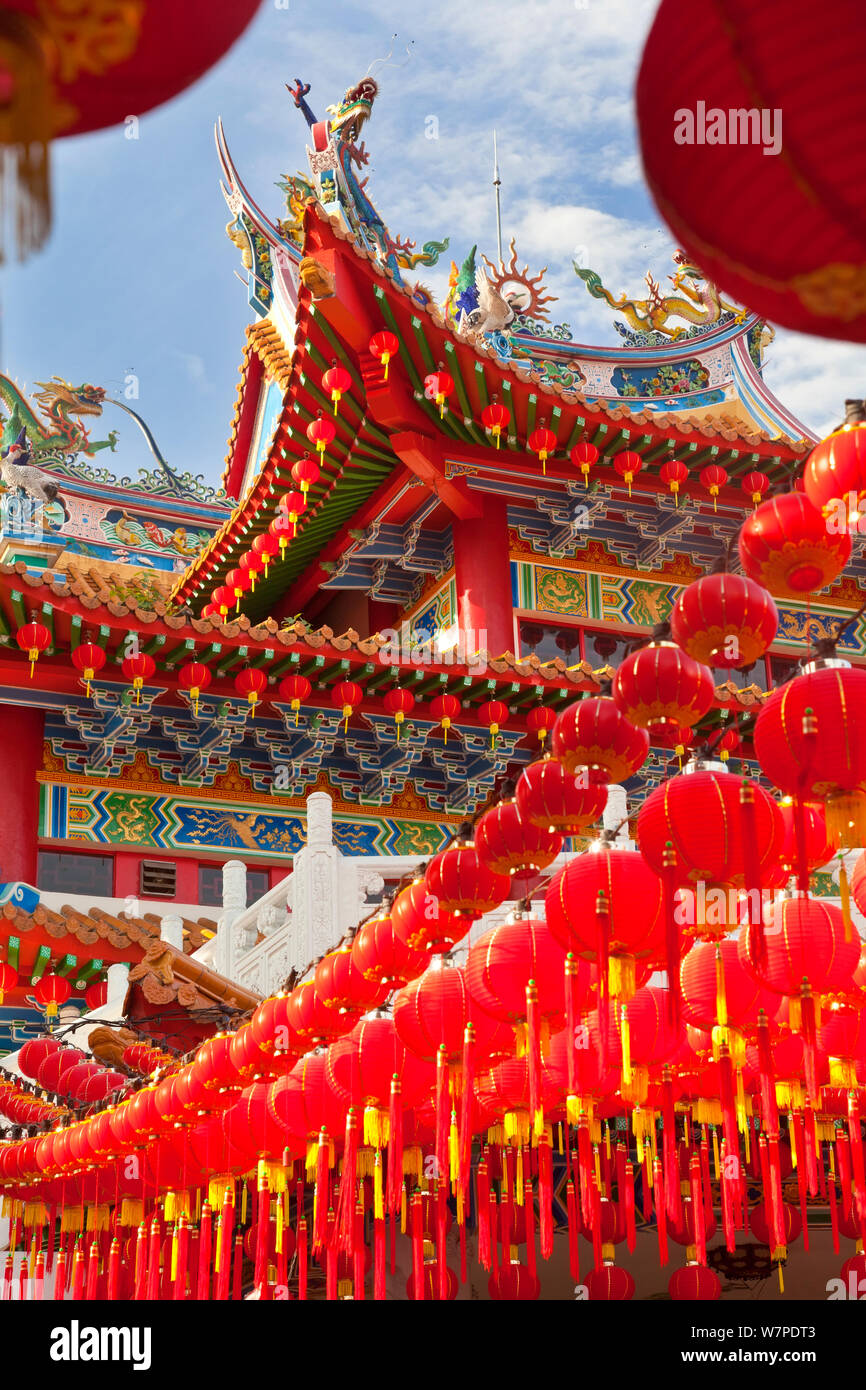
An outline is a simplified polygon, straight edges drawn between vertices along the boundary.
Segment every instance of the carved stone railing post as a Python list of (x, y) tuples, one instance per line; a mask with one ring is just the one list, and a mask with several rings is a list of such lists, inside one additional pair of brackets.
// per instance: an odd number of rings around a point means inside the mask
[(292, 880), (293, 893), (292, 910), (293, 966), (301, 968), (318, 956), (326, 953), (341, 936), (342, 903), (347, 891), (347, 878), (355, 892), (356, 873), (347, 874), (345, 861), (333, 842), (332, 829), (332, 801), (328, 793), (314, 792), (307, 799), (307, 842), (294, 858)]
[(214, 965), (217, 972), (233, 979), (233, 968), (240, 953), (234, 939), (234, 924), (246, 910), (246, 865), (240, 861), (227, 861), (223, 866), (223, 910), (218, 919)]
[(183, 920), (178, 914), (168, 914), (161, 918), (160, 934), (162, 940), (179, 950), (183, 951)]
[(625, 789), (617, 784), (610, 784), (607, 789), (607, 801), (603, 812), (602, 821), (604, 829), (616, 832), (615, 843), (621, 848), (634, 848), (629, 835), (627, 796)]

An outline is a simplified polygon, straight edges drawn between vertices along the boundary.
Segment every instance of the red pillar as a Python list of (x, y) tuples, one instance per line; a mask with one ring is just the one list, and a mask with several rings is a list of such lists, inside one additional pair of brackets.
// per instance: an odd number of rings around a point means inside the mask
[(22, 881), (35, 886), (37, 877), (38, 787), (35, 776), (43, 764), (44, 710), (36, 708), (5, 704), (0, 707), (0, 836), (0, 882)]
[(496, 657), (515, 650), (514, 622), (507, 524), (507, 499), (496, 495), (475, 493), (475, 497), (483, 497), (483, 516), (477, 519), (452, 520), (454, 547), (458, 626), (468, 643), (467, 650), (473, 651), (486, 648), (490, 655)]

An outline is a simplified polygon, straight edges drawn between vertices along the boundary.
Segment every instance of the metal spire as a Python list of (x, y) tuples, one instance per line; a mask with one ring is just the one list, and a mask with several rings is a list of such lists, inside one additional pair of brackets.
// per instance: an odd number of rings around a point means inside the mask
[(493, 185), (495, 190), (496, 208), (498, 255), (499, 263), (503, 266), (502, 236), (500, 194), (501, 183), (498, 164), (496, 131), (494, 127), (493, 135), (494, 153), (494, 172)]

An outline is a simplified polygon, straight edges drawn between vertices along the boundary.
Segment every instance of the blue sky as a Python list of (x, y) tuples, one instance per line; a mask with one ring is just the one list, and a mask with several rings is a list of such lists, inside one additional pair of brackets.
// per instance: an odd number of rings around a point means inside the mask
[[(551, 308), (555, 321), (567, 321), (580, 342), (616, 343), (607, 308), (590, 299), (570, 268), (576, 247), (612, 291), (638, 294), (647, 268), (664, 281), (673, 247), (644, 186), (637, 150), (632, 93), (642, 42), (654, 12), (653, 0), (439, 0), (432, 6), (390, 0), (266, 0), (249, 30), (219, 66), (182, 97), (140, 120), (138, 140), (128, 140), (122, 127), (54, 146), (55, 226), (46, 252), (2, 271), (2, 369), (26, 387), (57, 374), (75, 383), (87, 380), (121, 396), (127, 371), (140, 379), (139, 408), (172, 466), (216, 480), (222, 468), (248, 311), (245, 289), (234, 276), (240, 258), (223, 231), (228, 217), (220, 191), (212, 125), (220, 114), (237, 167), (254, 196), (273, 217), (283, 211), (275, 180), (305, 166), (306, 126), (283, 87), (297, 76), (311, 83), (310, 103), (318, 116), (388, 50), (396, 31), (395, 61), (376, 73), (382, 90), (364, 137), (371, 155), (369, 191), (393, 233), (421, 242), (451, 236), (451, 247), (438, 270), (418, 273), (430, 289), (442, 290), (451, 254), (460, 260), (474, 241), (493, 258), (492, 128), (498, 128), (505, 237), (516, 234), (519, 257), (534, 271), (548, 265), (547, 285), (561, 297)], [(843, 397), (864, 394), (863, 349), (780, 332), (768, 358), (767, 381), (785, 403), (814, 429), (829, 428), (840, 416)], [(101, 453), (96, 461), (133, 476), (150, 458), (131, 421), (109, 407), (91, 432), (96, 439), (115, 426), (121, 438), (116, 454)]]

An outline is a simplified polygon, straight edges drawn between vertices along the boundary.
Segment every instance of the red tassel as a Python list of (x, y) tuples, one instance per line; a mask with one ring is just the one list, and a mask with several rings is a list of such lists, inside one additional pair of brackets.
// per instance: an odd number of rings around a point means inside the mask
[(440, 1301), (447, 1301), (449, 1280), (448, 1275), (446, 1243), (447, 1193), (447, 1184), (444, 1180), (434, 1183), (434, 1200), (436, 1204), (437, 1231), (436, 1248), (436, 1258), (438, 1274), (438, 1297)]
[(72, 1301), (81, 1301), (84, 1295), (85, 1275), (85, 1260), (80, 1237), (74, 1249), (72, 1276)]
[(652, 1189), (650, 1179), (650, 1147), (648, 1143), (644, 1147), (643, 1157), (642, 1202), (642, 1210), (644, 1221), (649, 1225), (653, 1214), (653, 1204)]
[(461, 1284), (465, 1284), (467, 1280), (467, 1250), (466, 1227), (465, 1222), (460, 1222), (459, 1227), (460, 1265), (460, 1272), (459, 1276)]
[(266, 1162), (260, 1161), (258, 1171), (257, 1190), (256, 1235), (254, 1275), (254, 1287), (260, 1300), (267, 1280), (268, 1260), (268, 1250), (270, 1239), (270, 1198)]
[(628, 1161), (625, 1166), (624, 1187), (624, 1205), (627, 1246), (630, 1253), (634, 1253), (636, 1241), (635, 1214), (634, 1179), (632, 1162)]
[[(671, 1026), (676, 1029), (679, 1025), (681, 1012), (680, 964), (681, 960), (681, 933), (676, 917), (677, 902), (676, 857), (672, 842), (667, 841), (663, 850), (662, 863), (663, 906), (665, 922), (665, 939), (666, 967), (668, 979), (668, 1015)], [(666, 1188), (670, 1192), (669, 1176), (666, 1171)]]
[(797, 882), (798, 890), (804, 894), (808, 894), (810, 883), (810, 874), (808, 856), (804, 806), (801, 796), (796, 796), (793, 803), (793, 816), (795, 836), (795, 847), (797, 859)]
[(695, 1232), (695, 1243), (697, 1251), (697, 1257), (701, 1265), (706, 1265), (706, 1229), (704, 1205), (701, 1180), (701, 1167), (699, 1157), (694, 1153), (690, 1160), (689, 1169), (689, 1175), (692, 1210)]
[(553, 1218), (552, 1211), (553, 1189), (552, 1159), (551, 1146), (545, 1134), (540, 1140), (538, 1147), (539, 1211), (539, 1227), (541, 1256), (545, 1260), (550, 1260), (553, 1250)]
[(704, 1201), (705, 1222), (708, 1227), (713, 1220), (713, 1208), (711, 1186), (711, 1178), (709, 1158), (709, 1147), (707, 1129), (705, 1124), (702, 1129), (702, 1141), (699, 1151), (701, 1162), (702, 1185)]
[(850, 1216), (852, 1204), (852, 1178), (850, 1153), (848, 1136), (842, 1130), (837, 1130), (835, 1135), (840, 1187), (841, 1191), (843, 1215), (847, 1221)]
[(825, 1171), (825, 1163), (823, 1143), (820, 1143), (818, 1150), (817, 1159), (819, 1190), (820, 1194), (825, 1201), (827, 1200), (827, 1181)]
[(816, 1106), (820, 1103), (820, 1097), (817, 1080), (817, 1037), (815, 1007), (808, 981), (804, 978), (802, 986), (800, 1004), (802, 1024), (802, 1035), (804, 1050), (804, 1070), (807, 1094), (812, 1104)]
[(161, 1235), (159, 1219), (155, 1214), (151, 1223), (149, 1241), (146, 1298), (149, 1302), (158, 1300), (160, 1291), (160, 1261)]
[(593, 1215), (593, 1204), (592, 1189), (594, 1178), (594, 1168), (588, 1116), (580, 1115), (578, 1125), (578, 1157), (580, 1200), (584, 1226), (590, 1227)]
[(591, 1235), (593, 1247), (593, 1263), (596, 1268), (600, 1268), (603, 1261), (601, 1230), (601, 1198), (597, 1184), (593, 1181), (592, 1190)]
[(573, 1179), (569, 1178), (566, 1185), (568, 1230), (569, 1258), (570, 1274), (575, 1281), (579, 1281), (580, 1277), (579, 1246), (579, 1222), (577, 1208), (577, 1196)]
[(814, 1113), (807, 1099), (804, 1111), (803, 1122), (804, 1141), (809, 1195), (815, 1197), (819, 1191), (818, 1168), (816, 1150)]
[(774, 1247), (785, 1246), (787, 1242), (787, 1236), (785, 1224), (778, 1134), (770, 1134), (767, 1141), (768, 1163), (771, 1184), (772, 1210), (771, 1230), (774, 1234)]
[(355, 1301), (365, 1301), (365, 1261), (366, 1249), (364, 1239), (364, 1210), (362, 1202), (357, 1202), (355, 1212), (355, 1222), (353, 1258), (353, 1292)]
[[(615, 1150), (616, 1181), (617, 1197), (621, 1202), (624, 1197), (626, 1173), (627, 1151), (624, 1141), (618, 1140)], [(612, 1196), (612, 1186), (609, 1176), (605, 1175), (607, 1195)]]
[(355, 1231), (356, 1225), (355, 1216), (357, 1177), (358, 1121), (357, 1112), (353, 1106), (347, 1113), (346, 1121), (344, 1153), (337, 1212), (337, 1236), (339, 1249), (350, 1255), (354, 1253)]
[(441, 1183), (447, 1183), (449, 1171), (449, 1159), (448, 1144), (451, 1107), (449, 1095), (449, 1081), (447, 1048), (444, 1043), (437, 1049), (436, 1062), (435, 1103), (435, 1154), (436, 1160), (435, 1175)]
[(534, 1138), (538, 1139), (543, 1131), (544, 1125), (544, 1118), (541, 1095), (541, 1046), (540, 1023), (537, 986), (531, 979), (526, 986), (527, 1060), (530, 1119)]
[(403, 1179), (403, 1114), (400, 1078), (396, 1074), (392, 1077), (389, 1102), (389, 1125), (390, 1135), (388, 1147), (388, 1197), (387, 1206), (392, 1215), (400, 1212), (402, 1203)]
[(416, 1301), (423, 1301), (426, 1296), (423, 1243), (423, 1200), (421, 1192), (417, 1192), (412, 1195), (410, 1206), (414, 1293)]
[(666, 1067), (663, 1074), (662, 1114), (663, 1124), (663, 1136), (662, 1153), (664, 1182), (663, 1189), (665, 1196), (667, 1221), (672, 1225), (678, 1225), (681, 1215), (678, 1162), (676, 1147), (676, 1122), (673, 1095), (673, 1086), (670, 1069)]
[[(85, 1297), (89, 1302), (96, 1299), (99, 1271), (99, 1250), (98, 1241), (95, 1234), (91, 1240), (88, 1252)], [(22, 1276), (26, 1270), (26, 1260), (22, 1268)]]
[(741, 830), (745, 887), (747, 895), (747, 920), (749, 924), (749, 935), (756, 963), (760, 966), (766, 958), (766, 946), (761, 897), (761, 876), (756, 817), (754, 784), (746, 778), (740, 788)]
[(726, 1249), (730, 1252), (734, 1252), (736, 1248), (736, 1240), (733, 1207), (732, 1185), (724, 1176), (727, 1153), (726, 1142), (723, 1138), (721, 1147), (722, 1169), (722, 1179), (720, 1184), (722, 1204), (722, 1211)]
[(121, 1252), (119, 1239), (115, 1235), (111, 1242), (108, 1260), (107, 1285), (107, 1300), (112, 1301), (117, 1300), (118, 1294), (121, 1260)]
[(491, 1266), (490, 1190), (488, 1167), (486, 1156), (479, 1163), (476, 1173), (476, 1202), (478, 1214), (478, 1261), (483, 1269), (489, 1270)]
[(34, 1301), (42, 1301), (44, 1297), (45, 1259), (44, 1253), (40, 1250), (37, 1254), (34, 1272)]
[(830, 1180), (827, 1184), (831, 1222), (831, 1228), (834, 1253), (838, 1255), (840, 1250), (839, 1239), (839, 1223), (837, 1197), (835, 1180)]
[(174, 1300), (184, 1300), (186, 1296), (187, 1275), (190, 1239), (190, 1228), (186, 1217), (181, 1214), (176, 1228), (177, 1250), (174, 1289)]
[(316, 1158), (316, 1169), (312, 1248), (314, 1253), (319, 1251), (325, 1246), (327, 1238), (327, 1224), (330, 1199), (329, 1174), (329, 1141), (326, 1128), (322, 1128), (319, 1134)]
[(796, 1145), (796, 1168), (798, 1187), (798, 1193), (804, 1241), (804, 1251), (809, 1252), (808, 1214), (807, 1209), (807, 1181), (805, 1145), (805, 1134), (802, 1114), (796, 1113), (792, 1116), (793, 1124), (792, 1140)]
[(779, 1127), (778, 1112), (776, 1100), (775, 1081), (769, 1030), (769, 1021), (765, 1012), (761, 1009), (758, 1014), (757, 1047), (760, 1078), (761, 1102), (761, 1111), (763, 1126), (766, 1132), (777, 1132)]
[(210, 1292), (210, 1268), (212, 1253), (212, 1210), (209, 1202), (205, 1201), (202, 1207), (200, 1223), (200, 1231), (196, 1301), (208, 1301)]
[(55, 1233), (57, 1217), (57, 1204), (54, 1203), (49, 1206), (45, 1268), (49, 1275), (52, 1271), (54, 1259), (55, 1243)]
[(864, 1157), (861, 1128), (859, 1100), (857, 1091), (851, 1089), (848, 1093), (848, 1128), (853, 1177), (854, 1194), (856, 1203), (856, 1215), (861, 1228), (861, 1237), (866, 1244), (866, 1172), (864, 1172)]
[[(61, 1301), (65, 1298), (66, 1284), (66, 1253), (61, 1247), (56, 1260), (54, 1291), (54, 1301)], [(4, 1275), (4, 1287), (3, 1298), (6, 1298), (6, 1280)], [(7, 1261), (7, 1275), (9, 1271), (9, 1265)]]
[(219, 1247), (219, 1270), (215, 1280), (215, 1300), (228, 1302), (231, 1273), (231, 1262), (233, 1242), (234, 1214), (233, 1189), (230, 1185), (225, 1191), (217, 1238)]
[(576, 1038), (578, 1011), (577, 1003), (578, 963), (573, 953), (569, 952), (565, 964), (565, 985), (566, 1031), (567, 1091), (568, 1097), (576, 1096)]
[(476, 1046), (474, 1025), (470, 1023), (465, 1027), (462, 1063), (462, 1088), (459, 1144), (460, 1142), (460, 1172), (459, 1187), (464, 1199), (464, 1209), (468, 1208), (468, 1197), (471, 1168), (472, 1140), (472, 1107), (475, 1078), (475, 1056)]
[(729, 1154), (738, 1154), (739, 1146), (734, 1093), (733, 1068), (727, 1046), (720, 1047), (719, 1070), (719, 1081), (720, 1099), (723, 1121), (723, 1130)]
[(298, 1297), (301, 1302), (307, 1299), (308, 1263), (308, 1234), (306, 1218), (301, 1217), (298, 1223), (297, 1243), (298, 1257)]
[[(527, 1266), (533, 1276), (536, 1274), (537, 1263), (536, 1254), (536, 1226), (533, 1187), (531, 1179), (527, 1176), (524, 1182), (524, 1208), (527, 1244)], [(528, 1150), (524, 1149), (525, 1156), (524, 1171), (528, 1175), (529, 1168), (528, 1157)]]
[(596, 928), (598, 984), (598, 1012), (600, 1036), (600, 1060), (602, 1073), (607, 1070), (608, 1064), (610, 1019), (609, 1014), (609, 976), (610, 912), (608, 899), (602, 890), (599, 890), (596, 902)]
[[(147, 1222), (143, 1220), (138, 1228), (135, 1253), (134, 1292), (133, 1296), (135, 1300), (145, 1300), (146, 1294), (148, 1232)], [(64, 1258), (64, 1271), (65, 1269), (65, 1255)]]
[(326, 1239), (325, 1251), (326, 1295), (326, 1301), (336, 1301), (338, 1296), (338, 1251), (335, 1244), (330, 1239)]
[(384, 1301), (386, 1294), (386, 1246), (385, 1223), (384, 1217), (374, 1218), (374, 1301)]
[(495, 1191), (491, 1190), (488, 1197), (489, 1211), (489, 1221), (492, 1235), (490, 1251), (491, 1269), (493, 1277), (497, 1275), (499, 1267), (499, 1250), (497, 1233), (499, 1228), (499, 1210)]
[(514, 1208), (515, 1204), (515, 1157), (513, 1149), (509, 1148), (505, 1152), (505, 1182), (501, 1191), (500, 1200), (500, 1230), (502, 1250), (502, 1261), (503, 1265), (509, 1261), (509, 1252), (510, 1234), (515, 1228)]

